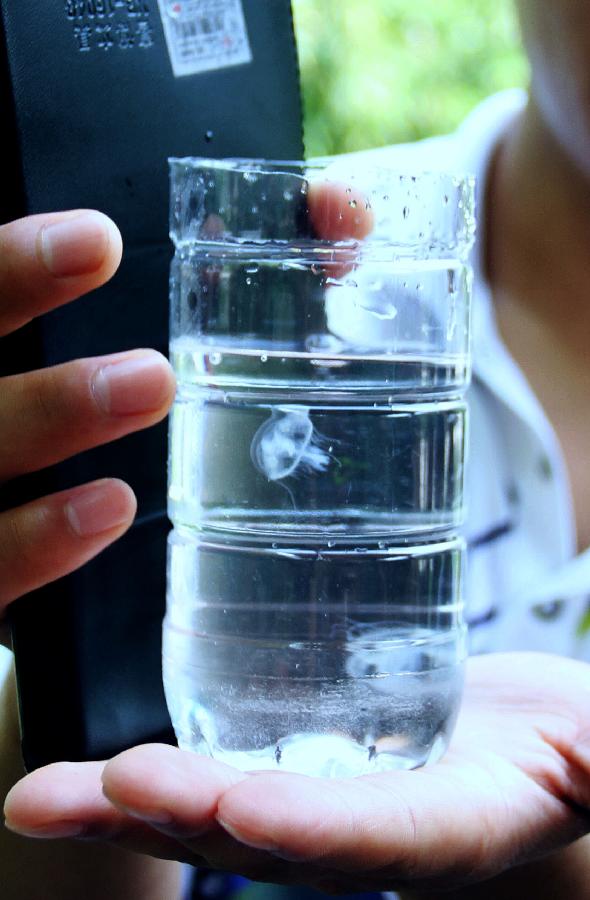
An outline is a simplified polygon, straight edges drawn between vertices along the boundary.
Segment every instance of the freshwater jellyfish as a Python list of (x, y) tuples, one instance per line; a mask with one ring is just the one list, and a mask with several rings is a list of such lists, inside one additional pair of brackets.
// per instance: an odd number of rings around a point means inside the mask
[(252, 461), (258, 471), (272, 481), (278, 481), (294, 474), (297, 470), (301, 472), (324, 472), (328, 467), (331, 460), (330, 453), (324, 449), (326, 441), (314, 430), (307, 407), (280, 407), (273, 410), (271, 417), (258, 428), (252, 440), (250, 451)]

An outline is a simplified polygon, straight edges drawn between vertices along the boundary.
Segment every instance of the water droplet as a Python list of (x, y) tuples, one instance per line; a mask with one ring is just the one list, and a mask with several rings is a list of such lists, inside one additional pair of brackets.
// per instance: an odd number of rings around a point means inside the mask
[(378, 544), (379, 549), (383, 550), (386, 549), (387, 544), (383, 541), (379, 541)]
[(351, 199), (349, 202), (349, 206), (354, 209), (358, 206), (357, 202), (355, 199)]
[(268, 356), (266, 353), (262, 353), (260, 356), (260, 361), (263, 363), (267, 362), (268, 358)]
[(449, 201), (449, 199), (448, 195), (445, 194), (444, 197), (444, 204), (447, 205)]
[(371, 209), (372, 208), (370, 203), (368, 199), (365, 204), (365, 208), (367, 211)]
[(329, 540), (327, 544), (328, 548), (332, 549), (335, 545), (336, 547), (336, 542), (332, 540)]
[(329, 445), (328, 450), (329, 453), (333, 452), (333, 445)]
[(293, 200), (293, 192), (287, 189), (283, 191), (283, 197), (286, 202)]
[(344, 220), (342, 219), (344, 218), (342, 213), (339, 213), (338, 216), (338, 220), (340, 221)]
[(410, 212), (409, 207), (405, 206), (403, 209), (403, 218), (406, 219), (408, 218)]
[(250, 277), (246, 277), (246, 285), (250, 286), (252, 283), (252, 278)]
[(212, 365), (215, 366), (219, 365), (222, 361), (222, 354), (218, 352), (214, 351), (209, 354), (209, 360)]
[(211, 178), (208, 182), (208, 188), (210, 189), (214, 188), (215, 184), (214, 180), (212, 179)]
[(206, 142), (210, 143), (213, 140), (214, 136), (214, 132), (210, 129), (205, 132), (205, 133), (204, 137)]
[(389, 195), (385, 195), (384, 194), (383, 199), (385, 202), (389, 201)]
[(251, 211), (253, 215), (256, 215), (259, 211), (259, 209), (257, 205), (253, 205), (251, 208)]
[(349, 194), (353, 193), (352, 192), (352, 189), (349, 187), (346, 188), (346, 193)]
[(416, 284), (416, 291), (419, 292), (423, 290), (423, 286), (420, 282)]
[(273, 549), (277, 549), (279, 545), (278, 544), (277, 542), (272, 542), (272, 547)]

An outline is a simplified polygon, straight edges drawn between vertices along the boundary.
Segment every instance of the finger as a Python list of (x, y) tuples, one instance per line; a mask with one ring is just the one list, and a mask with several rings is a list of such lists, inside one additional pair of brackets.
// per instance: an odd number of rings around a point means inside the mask
[(167, 746), (154, 744), (134, 748), (117, 756), (106, 765), (103, 774), (103, 788), (108, 799), (120, 808), (155, 824), (173, 822), (188, 834), (197, 835), (217, 825), (215, 817), (219, 800), (226, 790), (248, 776), (222, 763)]
[(193, 863), (240, 873), (250, 878), (281, 882), (290, 879), (290, 864), (237, 841), (220, 827), (216, 819), (217, 806), (225, 791), (249, 776), (220, 762), (163, 745), (145, 745), (122, 753), (107, 764), (103, 772), (103, 788), (106, 796), (120, 811), (140, 820), (164, 834), (176, 838), (180, 853), (185, 847)]
[(351, 239), (359, 241), (365, 239), (374, 228), (374, 216), (369, 202), (359, 190), (342, 182), (320, 181), (309, 183), (307, 201), (310, 220), (315, 233), (320, 238), (336, 241)]
[(128, 433), (153, 424), (166, 414), (174, 395), (174, 378), (169, 364), (161, 354), (147, 349), (92, 359), (85, 359), (48, 369), (3, 379), (0, 403), (0, 481), (53, 464), (88, 448), (111, 441)]
[(84, 564), (125, 532), (133, 520), (136, 510), (136, 502), (133, 492), (124, 482), (114, 479), (105, 479), (46, 497), (0, 514), (0, 615), (7, 604), (19, 596), (67, 574)]
[(113, 275), (120, 262), (122, 250), (121, 236), (115, 224), (103, 214), (92, 210), (72, 210), (72, 211), (31, 216), (0, 226), (0, 336), (21, 326), (34, 317), (71, 300), (101, 285)]
[[(124, 848), (167, 859), (183, 857), (176, 842), (122, 813), (107, 801), (102, 791), (101, 776), (104, 762), (70, 763), (65, 762), (53, 764), (33, 772), (17, 783), (7, 795), (4, 806), (5, 824), (8, 829), (23, 836), (48, 839), (72, 837), (107, 840)], [(186, 851), (186, 862), (191, 861), (192, 855)]]

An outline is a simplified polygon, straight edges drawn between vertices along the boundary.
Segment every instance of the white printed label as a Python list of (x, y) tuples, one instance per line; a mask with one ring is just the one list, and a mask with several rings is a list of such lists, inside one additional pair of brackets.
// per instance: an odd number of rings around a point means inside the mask
[(252, 57), (241, 0), (158, 0), (159, 7), (174, 75), (180, 77), (250, 62)]

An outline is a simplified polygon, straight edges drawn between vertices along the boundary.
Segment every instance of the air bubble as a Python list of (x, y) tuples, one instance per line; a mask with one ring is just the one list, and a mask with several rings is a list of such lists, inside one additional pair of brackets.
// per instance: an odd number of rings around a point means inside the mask
[(213, 140), (214, 136), (214, 132), (210, 129), (206, 131), (204, 135), (205, 141), (209, 143)]
[(262, 363), (266, 363), (268, 359), (268, 355), (266, 353), (262, 353), (260, 356), (260, 360)]
[(222, 361), (222, 354), (218, 352), (214, 351), (209, 354), (209, 360), (212, 365), (215, 366), (219, 365)]
[(293, 200), (293, 192), (287, 189), (283, 191), (283, 196), (284, 200), (288, 202)]
[(243, 179), (249, 183), (255, 184), (258, 180), (258, 175), (254, 172), (246, 171), (243, 175)]
[(351, 208), (355, 209), (357, 206), (358, 205), (356, 200), (355, 199), (351, 199), (348, 204)]
[(409, 217), (409, 213), (410, 213), (409, 207), (405, 206), (403, 209), (403, 218), (406, 219)]
[(255, 215), (258, 214), (259, 210), (258, 206), (257, 205), (253, 205), (251, 208), (251, 212)]
[(252, 283), (252, 278), (250, 277), (246, 277), (245, 282), (246, 280), (246, 285), (250, 286)]

